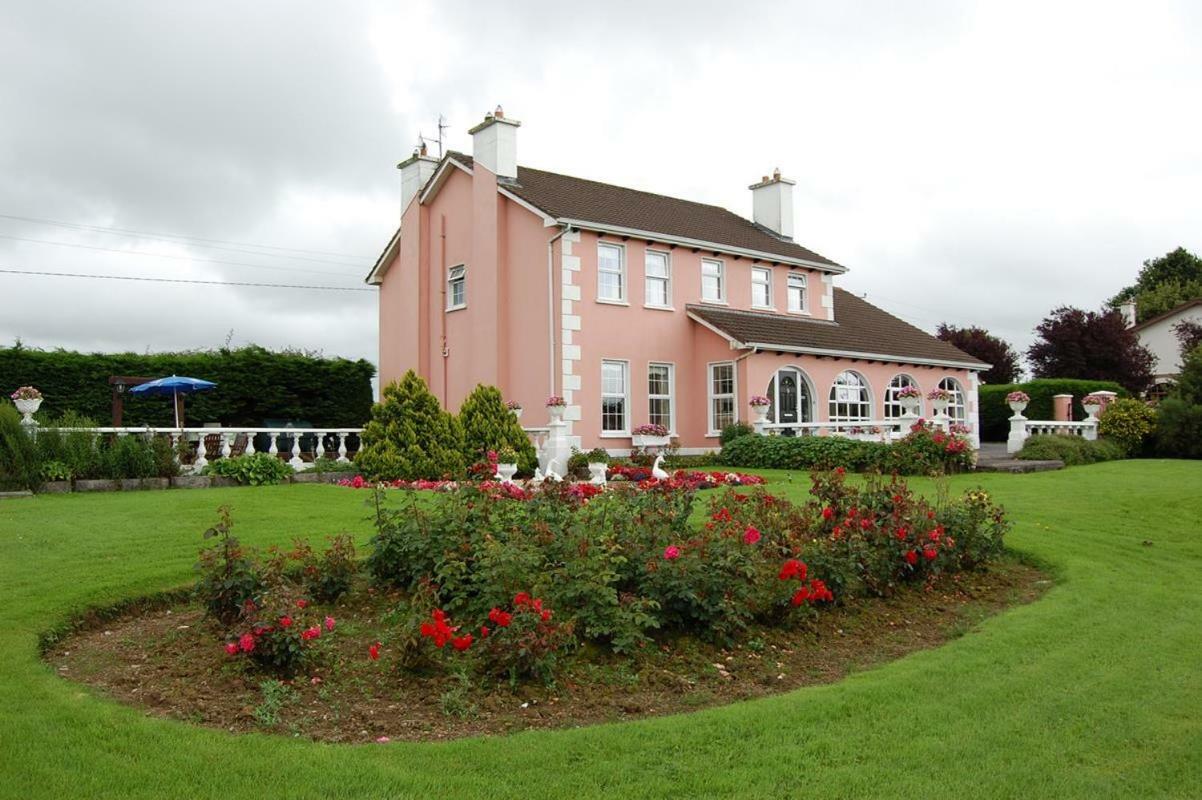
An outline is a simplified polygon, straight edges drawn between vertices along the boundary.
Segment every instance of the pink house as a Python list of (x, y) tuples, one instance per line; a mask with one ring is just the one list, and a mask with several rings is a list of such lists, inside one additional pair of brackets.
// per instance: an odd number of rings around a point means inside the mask
[[(472, 129), (473, 155), (451, 152), (437, 160), (420, 151), (402, 163), (401, 223), (366, 280), (379, 288), (380, 377), (384, 385), (414, 368), (452, 411), (478, 383), (493, 384), (524, 407), (523, 425), (547, 426), (546, 397), (558, 394), (566, 399), (566, 436), (574, 446), (627, 452), (636, 426), (655, 422), (669, 429), (683, 453), (716, 449), (723, 426), (756, 418), (748, 400), (758, 394), (771, 400), (763, 430), (768, 433), (877, 436), (883, 430), (900, 430), (904, 409), (896, 394), (903, 386), (950, 391), (945, 420), (976, 429), (978, 372), (989, 366), (834, 285), (846, 268), (793, 240), (792, 182), (775, 173), (751, 185), (752, 220), (714, 206), (517, 166), (517, 123), (498, 109)], [(918, 413), (932, 415), (926, 399)]]

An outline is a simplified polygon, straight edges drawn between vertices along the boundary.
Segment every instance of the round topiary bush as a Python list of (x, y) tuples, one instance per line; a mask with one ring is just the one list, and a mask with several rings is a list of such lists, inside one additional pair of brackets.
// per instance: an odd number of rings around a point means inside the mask
[(1157, 416), (1156, 411), (1143, 402), (1135, 399), (1119, 399), (1114, 402), (1100, 415), (1098, 430), (1099, 434), (1119, 444), (1129, 456), (1138, 454), (1142, 448), (1144, 440), (1155, 430)]

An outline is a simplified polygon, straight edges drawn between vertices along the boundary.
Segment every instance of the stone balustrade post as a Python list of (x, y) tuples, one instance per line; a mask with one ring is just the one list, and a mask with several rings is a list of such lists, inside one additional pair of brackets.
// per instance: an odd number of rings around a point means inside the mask
[(543, 451), (540, 466), (544, 474), (553, 463), (556, 474), (562, 476), (567, 475), (567, 466), (571, 453), (570, 441), (567, 435), (567, 423), (562, 420), (553, 418), (549, 424), (549, 431), (547, 441)]
[(1010, 424), (1010, 430), (1007, 442), (1007, 452), (1012, 454), (1021, 450), (1028, 435), (1027, 426), (1027, 419), (1020, 411), (1015, 411), (1014, 415), (1009, 418)]

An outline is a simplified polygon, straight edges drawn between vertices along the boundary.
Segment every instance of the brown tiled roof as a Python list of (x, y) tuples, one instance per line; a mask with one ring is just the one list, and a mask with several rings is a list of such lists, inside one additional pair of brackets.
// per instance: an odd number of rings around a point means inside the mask
[(700, 304), (690, 304), (685, 307), (690, 314), (740, 343), (805, 350), (811, 349), (886, 356), (903, 362), (910, 359), (971, 364), (987, 369), (989, 365), (893, 316), (849, 292), (836, 288), (834, 292), (835, 323), (779, 314), (736, 310)]
[(1159, 322), (1165, 319), (1196, 306), (1202, 306), (1202, 298), (1197, 298), (1183, 303), (1167, 311), (1146, 320), (1132, 327), (1132, 330), (1138, 332)]
[[(662, 234), (783, 256), (838, 268), (838, 263), (795, 243), (780, 238), (764, 228), (724, 208), (520, 166), (516, 182), (505, 184), (505, 188), (537, 208), (556, 218), (577, 220)], [(471, 156), (453, 151), (447, 155), (470, 168), (474, 165)]]

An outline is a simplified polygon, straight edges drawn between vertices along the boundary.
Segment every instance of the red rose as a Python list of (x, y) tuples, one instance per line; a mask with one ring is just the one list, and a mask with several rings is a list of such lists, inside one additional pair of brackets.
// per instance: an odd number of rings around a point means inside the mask
[(906, 552), (905, 557), (906, 562), (911, 565), (915, 565), (918, 560), (918, 553), (914, 550), (910, 550)]
[(282, 627), (287, 628), (293, 624), (293, 619), (289, 616), (284, 616), (280, 618), (279, 622)]
[(544, 610), (540, 612), (540, 619), (545, 622), (550, 620), (552, 617), (552, 612), (549, 610)]
[(460, 651), (465, 651), (470, 647), (473, 641), (473, 636), (469, 633), (459, 637), (455, 637), (452, 641), (452, 644), (455, 650)]
[(791, 604), (795, 607), (800, 606), (810, 598), (810, 590), (807, 586), (803, 586), (797, 590), (791, 599)]
[(753, 526), (748, 526), (744, 534), (743, 539), (746, 544), (751, 545), (756, 543), (762, 539), (760, 531)]
[(830, 520), (833, 517), (834, 513), (833, 509), (830, 507), (825, 507), (822, 511), (823, 518), (826, 520)]
[(239, 644), (232, 642), (225, 644), (225, 651), (230, 655), (234, 655), (238, 654), (239, 650)]
[(296, 608), (303, 609), (307, 607), (308, 603), (305, 599), (298, 599), (296, 602)]
[(790, 559), (783, 564), (778, 576), (779, 580), (787, 580), (793, 578), (800, 580), (805, 580), (807, 572), (807, 565), (797, 559)]
[(937, 556), (937, 550), (933, 547), (927, 546), (929, 547), (924, 548), (923, 553), (924, 557), (929, 560), (934, 560)]
[(301, 635), (302, 640), (307, 641), (314, 639), (319, 638), (321, 634), (321, 629), (317, 626), (313, 626), (303, 631)]
[(515, 606), (522, 606), (528, 604), (532, 597), (526, 592), (520, 592), (515, 595), (513, 602)]
[(255, 647), (255, 639), (250, 633), (244, 633), (239, 640), (239, 646), (242, 651), (248, 653), (252, 652)]
[(368, 651), (370, 660), (378, 660), (379, 656), (380, 646), (380, 642), (376, 642), (370, 646)]
[(487, 638), (491, 630), (486, 626), (482, 625), (480, 629), (481, 634), (481, 638)]
[(324, 624), (327, 631), (333, 631), (335, 627), (336, 623), (335, 619), (331, 616), (327, 616), (324, 621)]

